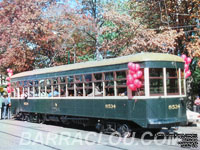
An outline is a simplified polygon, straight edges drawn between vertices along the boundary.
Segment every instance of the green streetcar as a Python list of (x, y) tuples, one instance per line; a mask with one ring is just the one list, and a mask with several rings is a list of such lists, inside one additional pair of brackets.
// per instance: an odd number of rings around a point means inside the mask
[[(124, 136), (130, 135), (132, 131), (139, 128), (144, 129), (159, 130), (163, 127), (171, 127), (186, 123), (186, 84), (184, 70), (184, 62), (182, 58), (174, 55), (157, 53), (142, 53), (138, 54), (132, 55), (117, 58), (107, 59), (100, 61), (94, 61), (60, 66), (24, 72), (12, 76), (11, 83), (13, 90), (11, 94), (12, 108), (12, 113), (24, 120), (41, 122), (48, 121), (52, 121), (61, 122), (65, 124), (75, 123), (87, 126), (94, 126), (99, 132), (117, 132)], [(141, 67), (143, 73), (142, 82), (142, 86), (139, 90), (132, 92), (127, 86), (126, 81), (126, 77), (128, 73), (128, 62), (138, 63)]]

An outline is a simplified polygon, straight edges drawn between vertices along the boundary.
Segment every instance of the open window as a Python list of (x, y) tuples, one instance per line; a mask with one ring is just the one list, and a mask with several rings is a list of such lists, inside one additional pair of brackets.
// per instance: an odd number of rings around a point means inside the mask
[(85, 74), (84, 77), (85, 93), (85, 95), (88, 96), (93, 96), (93, 92), (92, 79), (92, 74)]
[(145, 81), (144, 76), (144, 68), (141, 68), (140, 71), (142, 71), (143, 76), (138, 80), (140, 80), (142, 84), (141, 88), (138, 88), (137, 91), (133, 91), (132, 94), (132, 96), (145, 96), (145, 92), (144, 79)]
[(40, 89), (40, 97), (45, 97), (46, 96), (46, 92), (45, 88), (46, 84), (46, 80), (43, 79), (39, 81)]
[(101, 73), (96, 73), (92, 74), (95, 76), (93, 76), (94, 84), (94, 96), (103, 96), (103, 74)]
[(59, 80), (60, 91), (60, 95), (61, 97), (65, 97), (68, 96), (67, 93), (66, 86), (67, 82), (66, 81), (66, 77), (60, 77)]
[(29, 97), (33, 97), (33, 81), (29, 81), (28, 85), (29, 87)]
[(74, 96), (74, 92), (75, 94), (74, 89), (74, 76), (69, 76), (67, 77), (68, 89), (68, 96)]
[(75, 75), (75, 80), (76, 92), (76, 96), (83, 96), (83, 79), (82, 75)]
[(52, 85), (52, 80), (50, 79), (46, 79), (47, 92), (47, 96), (50, 97), (52, 96), (52, 87), (51, 89)]
[(11, 97), (16, 97), (15, 94), (16, 82), (12, 82), (11, 85)]
[(112, 72), (106, 72), (105, 75), (105, 92), (106, 96), (114, 96), (114, 73)]
[(34, 97), (38, 97), (39, 95), (39, 90), (38, 86), (39, 88), (39, 84), (38, 80), (34, 80), (33, 83), (33, 95)]
[(126, 76), (126, 71), (124, 70), (122, 71), (117, 71), (116, 74), (116, 91), (117, 89), (116, 93), (117, 91), (117, 96), (127, 96), (127, 91)]
[(59, 97), (60, 96), (58, 84), (58, 78), (56, 77), (57, 78), (52, 78), (52, 82), (53, 90), (52, 88), (53, 92), (51, 93), (53, 93), (53, 97)]

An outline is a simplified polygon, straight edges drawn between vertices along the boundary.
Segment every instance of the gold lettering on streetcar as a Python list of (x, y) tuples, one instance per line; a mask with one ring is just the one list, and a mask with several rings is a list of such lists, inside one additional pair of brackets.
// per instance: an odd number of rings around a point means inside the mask
[(180, 104), (175, 104), (173, 105), (169, 105), (168, 108), (170, 110), (179, 109), (180, 108)]
[(116, 105), (114, 104), (105, 104), (105, 108), (108, 109), (116, 109)]
[(29, 105), (29, 103), (28, 102), (24, 102), (24, 105)]

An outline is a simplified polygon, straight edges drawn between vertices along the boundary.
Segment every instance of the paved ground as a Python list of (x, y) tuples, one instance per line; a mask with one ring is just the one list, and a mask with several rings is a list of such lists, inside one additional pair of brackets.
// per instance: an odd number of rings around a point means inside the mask
[[(151, 133), (146, 133), (140, 136), (126, 139), (109, 135), (99, 134), (93, 131), (82, 130), (78, 129), (68, 128), (60, 126), (42, 124), (30, 123), (21, 121), (11, 120), (0, 120), (0, 150), (53, 150), (51, 149), (58, 150), (118, 150), (178, 150), (182, 150), (181, 143), (182, 145), (187, 142), (185, 140), (190, 144), (195, 142), (195, 140), (200, 143), (200, 131), (200, 127), (181, 127), (174, 133), (169, 135), (169, 138), (163, 137), (161, 132), (158, 136), (147, 135)], [(199, 143), (197, 148), (184, 148), (187, 149), (200, 149), (200, 145)], [(189, 137), (188, 133), (191, 134), (193, 133), (193, 139), (191, 142), (191, 137)], [(166, 133), (166, 129), (162, 131)], [(173, 138), (175, 134), (176, 138)], [(195, 137), (197, 134), (197, 138)]]

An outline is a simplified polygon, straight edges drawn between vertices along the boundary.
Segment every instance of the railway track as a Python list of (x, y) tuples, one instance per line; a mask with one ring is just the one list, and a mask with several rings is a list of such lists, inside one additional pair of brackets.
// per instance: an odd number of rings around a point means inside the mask
[[(30, 127), (22, 125), (13, 124), (13, 123), (0, 122), (0, 124), (4, 124), (17, 127), (22, 128), (30, 129), (36, 131), (38, 131), (46, 133), (50, 133), (55, 134), (59, 136), (63, 136), (69, 138), (77, 140), (80, 140), (86, 142), (92, 143), (98, 145), (100, 145), (111, 148), (118, 150), (129, 150), (121, 147), (120, 147), (112, 145), (107, 143), (103, 143), (93, 140), (86, 139), (77, 137), (75, 136), (67, 135), (59, 133), (48, 131), (43, 129), (39, 129), (34, 127)], [(39, 142), (35, 140), (22, 137), (18, 135), (15, 135), (15, 134), (3, 131), (0, 130), (0, 133), (4, 134), (17, 138), (23, 138), (23, 140), (26, 140), (34, 143), (37, 144), (47, 147), (51, 149), (58, 150), (62, 150), (62, 149), (49, 145), (45, 144), (41, 142)]]

